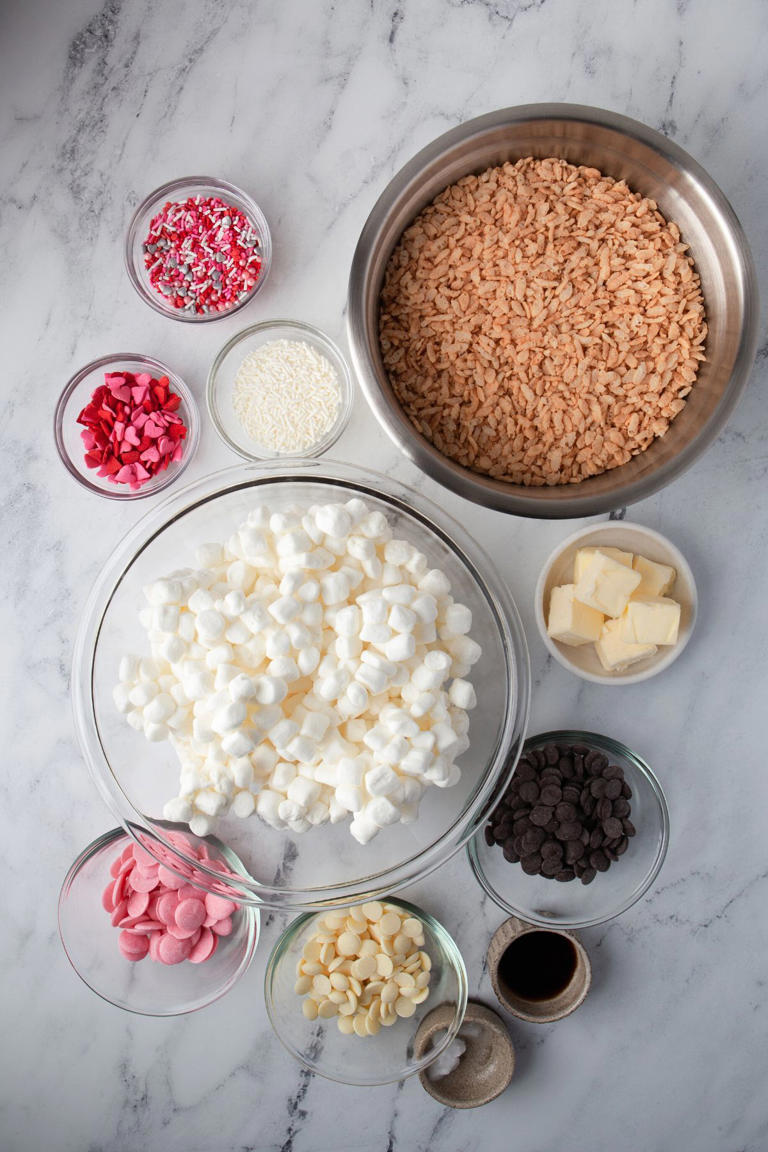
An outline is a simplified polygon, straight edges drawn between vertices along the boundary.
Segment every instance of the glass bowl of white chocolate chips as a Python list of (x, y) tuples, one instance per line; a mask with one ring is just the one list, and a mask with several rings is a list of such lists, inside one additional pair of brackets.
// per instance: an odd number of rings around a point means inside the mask
[(290, 909), (315, 909), (370, 899), (413, 882), (443, 864), (481, 825), (511, 778), (522, 745), (529, 703), (529, 666), (524, 635), (515, 605), (489, 560), (464, 530), (421, 496), (365, 470), (326, 460), (230, 468), (186, 487), (152, 511), (122, 541), (95, 582), (78, 635), (73, 667), (73, 696), (79, 741), (102, 795), (129, 832), (149, 831), (162, 842), (165, 821), (188, 826), (199, 837), (215, 832), (241, 858), (251, 877), (233, 881), (243, 901)]

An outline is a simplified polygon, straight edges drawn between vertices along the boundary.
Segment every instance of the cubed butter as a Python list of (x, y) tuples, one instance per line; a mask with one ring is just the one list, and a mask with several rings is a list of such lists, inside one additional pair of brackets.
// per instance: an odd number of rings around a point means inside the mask
[(575, 584), (569, 584), (553, 588), (551, 593), (549, 610), (548, 631), (549, 636), (562, 643), (571, 646), (577, 646), (596, 641), (600, 634), (604, 618), (602, 613), (576, 600), (574, 596)]
[[(593, 557), (597, 549), (593, 547), (585, 547), (577, 550), (574, 562), (573, 581), (578, 583), (588, 564)], [(612, 547), (604, 547), (599, 550), (609, 556), (618, 563), (630, 568), (633, 568), (633, 553)]]
[(633, 569), (641, 574), (641, 581), (632, 598), (657, 597), (664, 596), (672, 587), (676, 578), (676, 570), (670, 566), (652, 561), (641, 555), (635, 555), (633, 563)]
[(620, 636), (626, 643), (660, 645), (672, 645), (677, 643), (681, 610), (680, 605), (674, 600), (664, 597), (648, 597), (632, 599), (620, 621)]
[(610, 619), (605, 621), (599, 638), (595, 644), (595, 649), (603, 667), (607, 671), (623, 671), (630, 666), (656, 653), (658, 648), (653, 644), (643, 644), (629, 643), (622, 639), (620, 634), (622, 621), (617, 619)]
[(600, 549), (596, 549), (593, 556), (589, 558), (580, 579), (576, 582), (574, 595), (577, 600), (608, 616), (616, 618), (622, 615), (631, 595), (641, 582), (641, 574), (633, 569), (615, 560)]

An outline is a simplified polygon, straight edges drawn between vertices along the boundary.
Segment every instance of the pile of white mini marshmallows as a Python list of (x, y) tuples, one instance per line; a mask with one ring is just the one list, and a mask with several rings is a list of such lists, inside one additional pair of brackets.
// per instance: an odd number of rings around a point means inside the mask
[(385, 516), (356, 498), (346, 502), (274, 511), (260, 505), (226, 544), (204, 543), (195, 554), (199, 568), (180, 570), (144, 588), (149, 605), (139, 615), (150, 642), (152, 658), (123, 657), (114, 694), (116, 706), (149, 741), (169, 740), (181, 763), (179, 795), (164, 806), (165, 819), (187, 823), (194, 834), (206, 835), (227, 811), (245, 818), (254, 812), (274, 828), (299, 831), (352, 816), (350, 832), (363, 845), (387, 824), (415, 822), (426, 786), (451, 787), (461, 778), (455, 759), (468, 748), (469, 711), (477, 701), (466, 676), (482, 650), (470, 636), (471, 609), (452, 600), (448, 577), (411, 544), (394, 538)]

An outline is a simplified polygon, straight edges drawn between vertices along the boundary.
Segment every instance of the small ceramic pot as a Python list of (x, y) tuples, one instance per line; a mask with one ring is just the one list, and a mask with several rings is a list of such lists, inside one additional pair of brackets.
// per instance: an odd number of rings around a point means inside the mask
[[(476, 1001), (469, 1001), (458, 1036), (466, 1046), (457, 1066), (445, 1076), (435, 1079), (430, 1078), (430, 1065), (420, 1072), (419, 1079), (426, 1092), (445, 1106), (460, 1109), (474, 1108), (487, 1103), (499, 1096), (508, 1086), (514, 1073), (515, 1061), (514, 1048), (506, 1026), (496, 1012)], [(414, 1046), (417, 1057), (424, 1053), (437, 1035), (445, 1031), (450, 1023), (450, 1007), (442, 1005), (425, 1017), (418, 1030)]]
[[(526, 1021), (536, 1023), (548, 1023), (561, 1019), (576, 1010), (584, 1002), (591, 985), (591, 966), (588, 954), (579, 940), (573, 933), (563, 930), (543, 929), (512, 916), (502, 924), (493, 936), (487, 955), (487, 965), (494, 991), (502, 1006), (510, 1013)], [(524, 934), (533, 932), (566, 938), (575, 949), (576, 961), (573, 972), (567, 984), (553, 996), (543, 999), (528, 999), (510, 988), (500, 973), (500, 965), (507, 948)]]

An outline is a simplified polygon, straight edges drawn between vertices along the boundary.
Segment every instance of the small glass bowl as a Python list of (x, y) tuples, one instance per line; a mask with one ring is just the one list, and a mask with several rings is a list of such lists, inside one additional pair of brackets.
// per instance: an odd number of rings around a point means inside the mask
[(486, 844), (484, 828), (479, 830), (467, 846), (469, 861), (476, 878), (489, 896), (505, 911), (533, 924), (547, 928), (579, 929), (601, 924), (621, 914), (638, 901), (653, 884), (663, 864), (669, 841), (669, 813), (661, 786), (647, 763), (620, 742), (591, 732), (562, 730), (536, 735), (525, 741), (522, 755), (550, 743), (581, 744), (604, 753), (624, 770), (625, 778), (632, 790), (630, 818), (636, 829), (636, 835), (630, 839), (627, 851), (604, 873), (598, 873), (591, 885), (584, 885), (578, 880), (561, 883), (547, 877), (526, 875), (519, 863), (513, 864), (505, 859), (501, 846)]
[[(303, 997), (295, 993), (296, 966), (302, 955), (304, 945), (323, 914), (305, 914), (293, 921), (281, 935), (270, 956), (265, 973), (265, 1000), (270, 1021), (278, 1038), (291, 1055), (307, 1068), (330, 1080), (351, 1085), (370, 1086), (397, 1082), (418, 1072), (432, 1062), (455, 1038), (463, 1021), (467, 1003), (467, 975), (462, 957), (454, 940), (440, 923), (420, 908), (403, 900), (387, 897), (386, 902), (422, 920), (425, 940), (424, 949), (432, 960), (430, 994), (411, 1018), (400, 1019), (392, 1026), (365, 1038), (340, 1033), (335, 1019), (310, 1021), (302, 1014)], [(438, 1042), (416, 1056), (414, 1045), (422, 1019), (440, 1005), (450, 1006), (445, 1033)]]
[[(135, 211), (128, 228), (124, 252), (126, 268), (132, 284), (144, 301), (161, 314), (183, 322), (201, 323), (231, 316), (245, 307), (261, 289), (268, 277), (272, 259), (271, 234), (265, 217), (258, 205), (244, 191), (225, 181), (203, 175), (178, 179), (164, 184), (148, 195)], [(218, 196), (238, 209), (245, 215), (260, 238), (261, 269), (258, 279), (245, 296), (225, 311), (199, 314), (174, 307), (152, 286), (144, 264), (143, 246), (152, 220), (168, 200), (183, 201), (192, 196)]]
[[(338, 347), (320, 329), (301, 322), (289, 320), (275, 320), (260, 323), (243, 330), (226, 343), (217, 356), (210, 369), (207, 386), (207, 403), (212, 422), (222, 440), (241, 457), (251, 461), (315, 458), (327, 451), (337, 440), (346, 426), (351, 413), (353, 394), (350, 373), (344, 357)], [(341, 395), (336, 418), (324, 436), (309, 448), (289, 453), (278, 453), (252, 439), (236, 416), (232, 402), (235, 379), (242, 362), (247, 355), (263, 345), (281, 339), (305, 342), (329, 361), (337, 374)]]
[[(88, 363), (71, 378), (60, 395), (54, 414), (54, 435), (59, 456), (70, 474), (90, 491), (111, 499), (132, 500), (154, 495), (165, 489), (181, 475), (194, 455), (198, 445), (200, 432), (199, 413), (193, 395), (181, 378), (160, 361), (142, 354), (118, 353)], [(148, 372), (154, 377), (167, 376), (173, 391), (181, 397), (181, 403), (177, 411), (187, 428), (187, 435), (183, 442), (182, 458), (148, 480), (136, 491), (125, 484), (116, 484), (98, 476), (96, 469), (89, 469), (85, 462), (85, 449), (80, 435), (84, 427), (76, 422), (80, 412), (88, 405), (95, 389), (104, 383), (104, 373), (129, 371), (135, 374)]]
[[(109, 868), (116, 856), (134, 841), (121, 827), (100, 836), (77, 857), (64, 880), (59, 897), (58, 920), (61, 941), (72, 967), (87, 986), (104, 1000), (127, 1011), (147, 1016), (173, 1016), (195, 1011), (222, 997), (245, 972), (252, 961), (259, 938), (260, 924), (259, 910), (252, 906), (240, 906), (233, 915), (233, 932), (220, 938), (214, 955), (198, 965), (185, 962), (171, 966), (152, 961), (148, 956), (138, 962), (130, 962), (123, 957), (118, 946), (119, 929), (113, 926), (101, 903), (102, 893), (110, 878)], [(205, 842), (212, 857), (219, 857), (233, 872), (244, 873), (243, 866), (232, 851), (214, 837), (208, 837)], [(223, 885), (220, 889), (230, 898), (237, 898)], [(186, 828), (183, 835), (195, 840)], [(167, 850), (163, 861), (169, 867)], [(146, 845), (147, 833), (141, 832)], [(181, 830), (181, 825), (167, 825)]]

